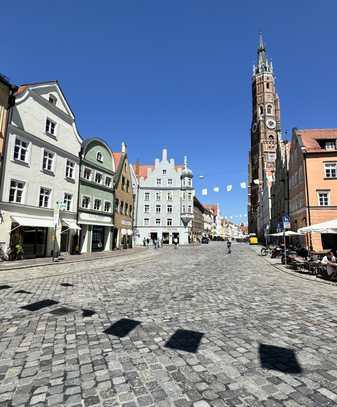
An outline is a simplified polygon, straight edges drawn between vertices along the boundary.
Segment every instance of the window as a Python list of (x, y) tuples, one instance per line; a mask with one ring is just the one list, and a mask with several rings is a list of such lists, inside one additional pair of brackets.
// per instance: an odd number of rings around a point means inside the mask
[(119, 210), (120, 214), (123, 214), (124, 208), (124, 203), (122, 200), (120, 203), (120, 212)]
[(111, 181), (112, 181), (111, 177), (106, 176), (105, 181), (105, 185), (106, 187), (110, 187), (111, 185)]
[(167, 226), (172, 226), (172, 220), (173, 219), (169, 218), (167, 220)]
[(156, 180), (157, 184), (157, 185), (161, 185), (161, 179), (159, 178)]
[(274, 136), (273, 135), (269, 135), (268, 140), (270, 144), (274, 143)]
[(87, 180), (91, 180), (92, 174), (92, 170), (89, 168), (85, 168), (84, 167), (83, 178)]
[(128, 213), (128, 203), (125, 203), (124, 214), (127, 215)]
[(192, 181), (189, 177), (187, 182), (188, 184), (188, 186), (192, 186)]
[(132, 216), (132, 205), (130, 205), (129, 210), (129, 216)]
[(170, 201), (174, 200), (173, 199), (173, 197), (172, 192), (168, 192), (167, 196), (167, 200)]
[(267, 154), (267, 161), (275, 161), (276, 159), (276, 153), (271, 152)]
[(66, 193), (64, 193), (64, 202), (66, 210), (69, 211), (71, 210), (72, 198), (72, 194)]
[(190, 204), (188, 207), (188, 213), (192, 213), (192, 207)]
[(183, 192), (182, 197), (183, 200), (186, 200), (186, 192)]
[(95, 182), (99, 184), (103, 183), (102, 182), (103, 177), (101, 173), (97, 172), (95, 174)]
[(111, 212), (111, 202), (109, 201), (105, 201), (104, 206), (104, 211), (107, 212)]
[(150, 207), (149, 205), (145, 205), (144, 208), (144, 213), (149, 213)]
[(190, 191), (188, 194), (188, 200), (192, 200), (192, 194)]
[(329, 204), (329, 192), (327, 191), (322, 191), (318, 192), (318, 205), (321, 206), (328, 206)]
[(45, 130), (47, 134), (54, 136), (55, 134), (56, 127), (56, 123), (50, 119), (48, 118), (47, 117), (46, 123)]
[(161, 219), (160, 218), (156, 218), (156, 225), (160, 225), (161, 223)]
[(161, 206), (160, 205), (156, 205), (156, 212), (157, 214), (161, 213)]
[(117, 197), (115, 200), (115, 211), (118, 212), (119, 208), (119, 200)]
[(103, 161), (103, 156), (101, 152), (97, 152), (96, 157), (97, 161), (98, 161), (102, 163)]
[(328, 150), (334, 150), (336, 148), (336, 144), (335, 140), (331, 140), (333, 141), (326, 141), (325, 144), (325, 149)]
[(172, 213), (172, 205), (167, 205), (167, 213)]
[(90, 198), (87, 196), (82, 196), (82, 198), (81, 207), (85, 209), (88, 209), (90, 205)]
[(9, 202), (22, 203), (23, 201), (24, 182), (21, 181), (11, 180), (10, 185), (9, 198)]
[(28, 158), (28, 142), (26, 142), (18, 138), (17, 137), (15, 141), (14, 154), (14, 160), (23, 161), (23, 162), (27, 162)]
[(39, 203), (39, 207), (49, 208), (47, 207), (49, 207), (51, 191), (50, 189), (43, 187), (41, 187), (40, 190)]
[(51, 172), (53, 172), (54, 164), (54, 153), (44, 150), (43, 161), (43, 170)]
[(156, 192), (156, 201), (160, 201), (161, 199), (161, 193), (160, 192)]
[(167, 173), (166, 169), (163, 169), (162, 172), (163, 175), (166, 175), (166, 171)]
[(150, 193), (149, 192), (145, 192), (144, 200), (147, 201), (149, 201), (150, 197)]
[(74, 179), (75, 178), (74, 174), (75, 164), (73, 161), (67, 160), (66, 165), (66, 178)]
[(186, 207), (184, 204), (182, 207), (182, 213), (185, 214), (186, 212)]
[(168, 180), (168, 185), (172, 185), (173, 181), (170, 177)]
[(130, 183), (129, 180), (127, 180), (126, 185), (126, 192), (129, 192)]
[(266, 84), (266, 88), (269, 89), (270, 87), (270, 83), (268, 81)]
[(336, 178), (336, 163), (325, 163), (325, 177), (328, 178)]
[(149, 225), (149, 218), (144, 218), (144, 225), (147, 226)]
[(267, 105), (267, 114), (272, 114), (272, 105)]
[(50, 94), (49, 97), (49, 103), (54, 104), (52, 105), (56, 105), (57, 100), (55, 96)]
[(122, 190), (125, 190), (125, 178), (126, 177), (122, 176)]
[(94, 202), (94, 210), (101, 210), (101, 200), (99, 199), (95, 199)]
[(261, 115), (262, 115), (264, 111), (263, 106), (259, 106), (259, 111)]

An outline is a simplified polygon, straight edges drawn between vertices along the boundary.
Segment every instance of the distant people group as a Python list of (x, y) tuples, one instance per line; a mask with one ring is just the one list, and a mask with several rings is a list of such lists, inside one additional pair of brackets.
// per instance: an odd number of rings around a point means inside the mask
[[(163, 239), (159, 240), (160, 239), (155, 239), (145, 238), (144, 236), (143, 242), (143, 246), (148, 248), (151, 247), (151, 242), (153, 248), (158, 249), (162, 247), (163, 245)], [(175, 248), (177, 248), (179, 243), (177, 237), (174, 237), (172, 241), (173, 244)]]

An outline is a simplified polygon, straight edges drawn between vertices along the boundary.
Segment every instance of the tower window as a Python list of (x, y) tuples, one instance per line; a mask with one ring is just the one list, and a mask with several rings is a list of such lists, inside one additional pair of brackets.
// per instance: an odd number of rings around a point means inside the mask
[(269, 141), (269, 143), (274, 143), (274, 136), (272, 135), (270, 135), (268, 139)]
[(266, 88), (269, 89), (270, 89), (270, 84), (268, 81), (266, 84)]
[(259, 107), (259, 111), (261, 115), (263, 114), (264, 110), (262, 105), (260, 106)]
[(272, 114), (272, 105), (268, 105), (267, 108), (267, 114)]

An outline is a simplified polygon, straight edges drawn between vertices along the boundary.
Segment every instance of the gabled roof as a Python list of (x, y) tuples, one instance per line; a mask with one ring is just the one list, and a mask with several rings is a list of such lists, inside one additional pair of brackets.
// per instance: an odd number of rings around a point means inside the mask
[[(133, 166), (134, 172), (137, 178), (138, 179), (142, 178), (146, 179), (148, 174), (148, 169), (149, 169), (153, 170), (155, 167), (155, 165), (143, 164), (135, 163), (137, 164), (133, 164)], [(184, 165), (180, 164), (179, 165), (175, 165), (175, 168), (176, 170), (185, 168), (184, 167)]]
[(122, 154), (121, 152), (112, 152), (115, 163), (115, 165), (116, 171), (118, 168), (121, 160)]
[(295, 133), (300, 140), (300, 145), (308, 152), (331, 152), (331, 150), (326, 150), (320, 146), (318, 140), (337, 140), (337, 128), (330, 128), (328, 129), (295, 129)]
[(209, 210), (215, 215), (219, 214), (218, 213), (218, 205), (216, 204), (204, 204), (204, 207)]

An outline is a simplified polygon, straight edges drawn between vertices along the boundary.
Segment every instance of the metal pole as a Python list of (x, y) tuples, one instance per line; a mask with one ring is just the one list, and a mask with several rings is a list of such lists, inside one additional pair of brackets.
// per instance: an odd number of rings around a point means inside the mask
[(53, 254), (52, 259), (53, 263), (55, 260), (55, 256), (56, 258), (55, 254), (56, 244), (56, 231), (57, 227), (55, 224), (54, 229), (54, 235), (53, 250)]
[(284, 249), (284, 264), (287, 265), (287, 260), (286, 245), (286, 237), (284, 223), (283, 224), (283, 233)]

